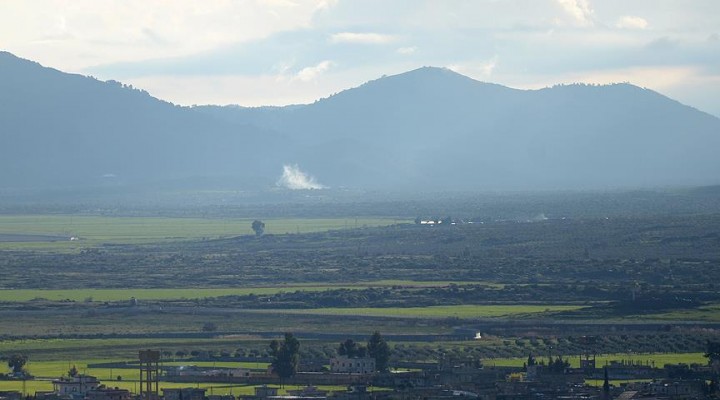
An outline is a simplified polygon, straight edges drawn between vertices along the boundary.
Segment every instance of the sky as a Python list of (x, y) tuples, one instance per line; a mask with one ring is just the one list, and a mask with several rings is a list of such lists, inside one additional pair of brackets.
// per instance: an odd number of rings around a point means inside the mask
[(605, 83), (628, 82), (648, 88), (720, 117), (720, 0), (200, 0), (0, 0), (0, 49), (56, 69), (131, 84), (165, 100), (184, 105), (202, 104), (279, 105), (311, 102), (377, 78), (427, 66), (445, 67), (473, 78), (521, 89), (534, 89), (565, 83)]

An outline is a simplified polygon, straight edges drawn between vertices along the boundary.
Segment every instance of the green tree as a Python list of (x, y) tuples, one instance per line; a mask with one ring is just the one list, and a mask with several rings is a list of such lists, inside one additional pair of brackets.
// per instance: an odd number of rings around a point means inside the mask
[(537, 364), (537, 362), (534, 356), (533, 356), (531, 352), (528, 357), (526, 365), (529, 366), (533, 366)]
[(262, 236), (264, 232), (265, 227), (265, 223), (259, 220), (254, 220), (251, 226), (253, 231), (255, 232), (256, 236)]
[(344, 355), (350, 358), (359, 357), (365, 357), (367, 354), (367, 348), (363, 346), (359, 345), (351, 339), (348, 339), (343, 342), (341, 342), (337, 351), (339, 355)]
[(28, 360), (28, 358), (26, 355), (18, 354), (13, 354), (8, 360), (8, 367), (11, 368), (13, 373), (18, 374), (24, 372), (24, 367)]
[(605, 366), (604, 369), (604, 379), (603, 388), (604, 398), (609, 398), (609, 394), (610, 388), (608, 370), (607, 366)]
[(78, 370), (74, 364), (68, 371), (68, 376), (71, 377), (76, 377), (78, 374), (79, 373)]
[(375, 358), (376, 369), (379, 371), (384, 371), (388, 369), (388, 363), (390, 355), (390, 349), (386, 341), (382, 338), (381, 334), (377, 331), (375, 331), (370, 338), (367, 344), (367, 352), (369, 356)]
[(562, 373), (566, 371), (570, 366), (570, 365), (569, 361), (565, 360), (563, 360), (561, 356), (558, 355), (554, 361), (553, 360), (551, 356), (549, 359), (548, 367), (550, 371), (557, 373)]
[(273, 372), (277, 374), (282, 380), (293, 376), (297, 373), (299, 362), (299, 354), (300, 344), (298, 340), (294, 337), (292, 333), (285, 333), (284, 341), (273, 340), (270, 344), (270, 353), (273, 358), (271, 365)]
[(704, 355), (708, 360), (708, 364), (712, 369), (712, 377), (710, 389), (711, 393), (714, 393), (718, 391), (718, 386), (720, 374), (720, 342), (716, 341), (708, 341), (706, 347), (706, 351)]

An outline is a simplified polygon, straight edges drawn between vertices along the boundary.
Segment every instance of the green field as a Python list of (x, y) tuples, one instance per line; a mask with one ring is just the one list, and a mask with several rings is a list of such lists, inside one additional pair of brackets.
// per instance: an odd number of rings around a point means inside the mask
[(670, 312), (654, 314), (645, 314), (637, 316), (633, 316), (630, 318), (636, 318), (658, 320), (671, 320), (711, 322), (720, 322), (720, 304), (709, 304), (692, 309), (682, 310), (675, 310)]
[[(194, 239), (228, 237), (254, 234), (251, 228), (252, 219), (171, 218), (151, 217), (116, 217), (61, 215), (0, 215), (0, 235), (5, 235), (0, 244), (0, 249), (17, 249), (22, 248), (60, 250), (72, 250), (109, 243), (118, 244), (134, 244)], [(359, 227), (382, 226), (411, 221), (386, 218), (369, 218), (299, 219), (264, 219), (266, 234), (305, 233)], [(39, 238), (38, 241), (32, 240), (32, 235), (44, 235), (56, 237), (56, 239)], [(7, 235), (24, 235), (14, 239)], [(72, 236), (80, 240), (69, 241)]]
[[(22, 353), (29, 356), (30, 361), (44, 364), (57, 360), (66, 360), (65, 363), (79, 363), (83, 360), (91, 359), (90, 363), (104, 362), (106, 361), (96, 361), (101, 357), (131, 359), (136, 356), (139, 349), (147, 348), (164, 349), (191, 349), (200, 348), (205, 349), (234, 348), (242, 343), (260, 343), (263, 347), (268, 341), (250, 337), (231, 337), (229, 338), (108, 338), (89, 339), (28, 339), (6, 340), (0, 341), (0, 354)], [(35, 370), (31, 369), (32, 374), (45, 374)]]
[(38, 299), (44, 299), (56, 301), (68, 300), (75, 301), (118, 301), (127, 300), (133, 297), (139, 300), (170, 300), (193, 299), (234, 295), (239, 296), (252, 294), (259, 295), (270, 295), (283, 292), (306, 291), (323, 291), (331, 289), (364, 289), (368, 286), (314, 286), (310, 285), (294, 286), (287, 286), (280, 285), (273, 287), (225, 288), (170, 288), (148, 289), (67, 289), (53, 290), (31, 289), (20, 289), (0, 290), (0, 301), (11, 302), (23, 302)]
[(266, 370), (270, 363), (256, 362), (249, 362), (213, 361), (170, 361), (161, 363), (165, 366), (186, 366), (191, 365), (201, 367), (235, 368), (242, 368), (260, 370)]
[(542, 314), (548, 314), (556, 312), (580, 310), (586, 307), (571, 305), (453, 305), (451, 306), (437, 306), (402, 308), (397, 307), (379, 308), (328, 308), (281, 310), (262, 310), (262, 312), (278, 312), (288, 314), (338, 315), (359, 316), (388, 317), (431, 318), (446, 318), (450, 317), (465, 318), (515, 317), (526, 315), (538, 316)]
[(225, 296), (239, 296), (252, 294), (259, 295), (271, 295), (284, 292), (304, 291), (315, 292), (342, 289), (353, 289), (360, 290), (375, 287), (401, 286), (406, 287), (445, 287), (450, 285), (475, 284), (480, 282), (455, 282), (441, 281), (425, 282), (394, 280), (381, 280), (383, 281), (352, 282), (324, 285), (323, 284), (287, 285), (280, 284), (269, 287), (206, 288), (168, 288), (146, 289), (141, 288), (123, 289), (60, 289), (56, 290), (36, 289), (0, 289), (0, 302), (23, 302), (38, 299), (44, 299), (54, 301), (68, 300), (77, 302), (89, 300), (96, 301), (118, 301), (127, 300), (133, 297), (139, 300), (169, 300), (196, 299)]

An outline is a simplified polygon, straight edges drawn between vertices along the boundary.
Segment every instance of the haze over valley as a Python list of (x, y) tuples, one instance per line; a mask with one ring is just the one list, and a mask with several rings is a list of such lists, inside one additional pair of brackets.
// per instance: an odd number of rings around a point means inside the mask
[(404, 191), (597, 190), (717, 184), (720, 173), (720, 119), (651, 91), (629, 84), (597, 85), (566, 85), (536, 90), (520, 90), (474, 80), (444, 68), (425, 67), (393, 76), (385, 76), (307, 105), (247, 108), (236, 106), (179, 107), (121, 83), (64, 73), (2, 52), (0, 59), (1, 128), (4, 133), (0, 181), (5, 188), (50, 189), (65, 186), (88, 188), (110, 185), (168, 184), (191, 189), (213, 188), (247, 190), (266, 190), (278, 186), (294, 189), (347, 188), (364, 190), (387, 189)]

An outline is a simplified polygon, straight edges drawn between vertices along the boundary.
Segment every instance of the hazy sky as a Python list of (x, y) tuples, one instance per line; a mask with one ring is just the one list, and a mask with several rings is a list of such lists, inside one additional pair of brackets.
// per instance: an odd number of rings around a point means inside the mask
[(720, 1), (716, 0), (225, 0), (55, 0), (0, 0), (0, 48), (58, 69), (133, 84), (162, 99), (181, 104), (206, 104), (277, 105), (312, 101), (369, 80), (423, 66), (447, 67), (474, 78), (518, 88), (536, 88), (567, 82), (609, 83), (626, 81), (655, 90), (720, 117)]

